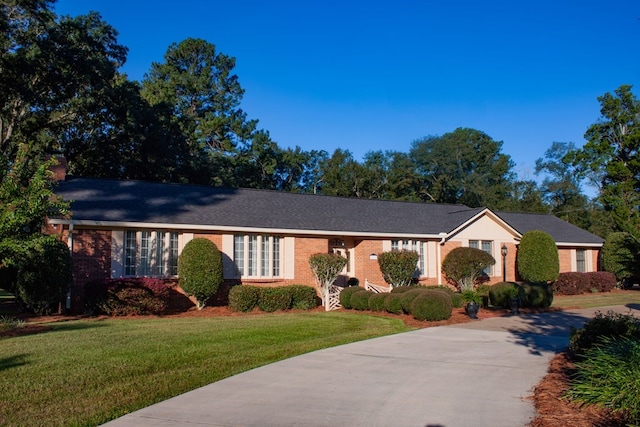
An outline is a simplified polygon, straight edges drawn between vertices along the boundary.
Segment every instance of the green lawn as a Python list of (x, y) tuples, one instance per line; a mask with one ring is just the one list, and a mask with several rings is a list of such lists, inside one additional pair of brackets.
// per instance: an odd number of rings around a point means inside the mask
[(640, 304), (640, 290), (628, 290), (626, 291), (616, 291), (605, 293), (593, 293), (569, 296), (562, 296), (556, 295), (553, 300), (552, 307), (561, 308), (590, 308), (606, 306), (633, 304)]
[(408, 330), (400, 320), (355, 313), (341, 313), (310, 312), (255, 315), (234, 317), (80, 320), (50, 324), (51, 330), (37, 334), (0, 338), (0, 425), (31, 426), (36, 425), (57, 426), (96, 425), (143, 407), (249, 369), (318, 349)]

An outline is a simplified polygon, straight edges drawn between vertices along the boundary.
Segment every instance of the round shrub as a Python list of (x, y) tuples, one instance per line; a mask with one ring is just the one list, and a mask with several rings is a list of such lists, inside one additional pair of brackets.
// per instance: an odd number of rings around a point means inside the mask
[(401, 305), (403, 310), (406, 314), (411, 314), (411, 304), (415, 298), (423, 292), (426, 288), (414, 288), (409, 291), (402, 293), (401, 301)]
[(519, 286), (515, 283), (511, 282), (500, 282), (490, 286), (489, 292), (489, 297), (490, 303), (495, 307), (506, 308), (510, 307), (509, 306), (508, 302), (513, 288)]
[(524, 294), (522, 301), (524, 307), (535, 308), (546, 308), (550, 307), (553, 301), (553, 286), (541, 283), (525, 283), (521, 285)]
[(495, 264), (495, 259), (488, 253), (480, 249), (468, 247), (458, 247), (448, 253), (442, 263), (442, 271), (446, 274), (448, 281), (455, 283), (461, 291), (469, 289), (473, 289), (474, 285), (479, 278), (484, 275), (483, 269)]
[(351, 301), (351, 296), (356, 292), (363, 290), (363, 288), (357, 286), (348, 287), (343, 289), (340, 293), (339, 297), (341, 306), (345, 309), (352, 309)]
[(399, 287), (395, 287), (391, 289), (390, 293), (397, 294), (399, 294), (407, 292), (413, 290), (417, 288), (417, 286), (401, 286)]
[(293, 285), (285, 287), (291, 295), (291, 308), (298, 309), (302, 309), (306, 310), (314, 308), (318, 306), (318, 299), (316, 289), (310, 286), (302, 285)]
[(234, 286), (230, 289), (228, 298), (229, 300), (229, 309), (233, 311), (248, 312), (254, 309), (257, 305), (260, 291), (260, 288), (254, 286), (242, 285)]
[(415, 319), (423, 321), (436, 321), (449, 319), (451, 317), (453, 308), (452, 303), (451, 296), (445, 292), (437, 290), (425, 290), (413, 300), (411, 307), (411, 313)]
[(373, 293), (369, 298), (368, 302), (370, 311), (385, 311), (385, 300), (389, 294), (387, 293)]
[(464, 304), (464, 303), (461, 292), (451, 293), (452, 303), (453, 307), (456, 308), (461, 308)]
[(616, 277), (613, 273), (602, 271), (596, 271), (598, 272), (593, 272), (583, 273), (588, 277), (590, 284), (590, 290), (600, 292), (609, 292), (616, 288), (617, 282)]
[(517, 261), (518, 272), (524, 281), (532, 283), (546, 283), (551, 282), (557, 279), (559, 274), (559, 258), (557, 246), (553, 238), (548, 234), (542, 231), (536, 230), (532, 230), (527, 232), (522, 236), (518, 250)]
[(216, 245), (208, 239), (202, 238), (196, 238), (187, 243), (179, 257), (178, 264), (178, 268), (179, 284), (187, 295), (196, 297), (198, 309), (202, 309), (205, 305), (208, 299), (216, 293), (223, 280), (223, 271), (222, 256)]
[(362, 311), (363, 310), (368, 310), (369, 308), (368, 302), (371, 295), (375, 293), (370, 291), (361, 289), (357, 292), (353, 293), (351, 296), (350, 302), (353, 309)]
[(417, 263), (419, 259), (418, 253), (414, 251), (406, 251), (395, 251), (385, 252), (378, 254), (378, 263), (381, 271), (386, 282), (394, 287), (408, 286), (411, 282), (417, 269)]
[(403, 314), (403, 311), (401, 303), (402, 293), (395, 293), (391, 292), (385, 300), (385, 310), (390, 313), (395, 314)]
[(263, 311), (268, 312), (273, 312), (277, 310), (287, 310), (291, 306), (292, 296), (287, 287), (260, 287), (257, 306)]

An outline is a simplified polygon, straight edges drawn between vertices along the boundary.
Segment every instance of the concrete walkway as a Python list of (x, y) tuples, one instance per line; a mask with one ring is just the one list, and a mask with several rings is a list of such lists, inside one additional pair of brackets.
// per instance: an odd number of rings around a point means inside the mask
[(429, 328), (355, 343), (313, 352), (252, 370), (220, 381), (124, 416), (104, 425), (109, 427), (148, 426), (172, 427), (183, 426), (232, 426), (253, 427), (284, 426), (343, 426), (354, 427), (391, 426), (446, 427), (471, 426), (514, 427), (527, 425), (535, 414), (531, 399), (532, 389), (546, 373), (549, 360), (567, 346), (570, 326), (579, 327), (597, 311), (605, 312), (611, 309), (640, 317), (640, 304), (625, 306), (493, 318), (450, 326)]

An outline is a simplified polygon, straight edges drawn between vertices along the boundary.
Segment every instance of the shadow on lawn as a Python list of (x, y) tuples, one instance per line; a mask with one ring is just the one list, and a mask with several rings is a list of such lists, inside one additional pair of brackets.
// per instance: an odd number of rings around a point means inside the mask
[(16, 355), (9, 357), (4, 358), (0, 358), (0, 372), (8, 369), (16, 367), (25, 365), (27, 362), (27, 354), (19, 354), (21, 355)]

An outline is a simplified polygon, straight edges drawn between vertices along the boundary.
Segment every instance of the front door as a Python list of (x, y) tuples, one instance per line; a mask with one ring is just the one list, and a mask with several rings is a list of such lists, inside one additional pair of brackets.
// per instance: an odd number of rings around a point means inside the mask
[(346, 286), (347, 281), (351, 276), (351, 249), (347, 247), (345, 240), (341, 239), (332, 239), (329, 243), (329, 249), (331, 253), (335, 253), (347, 259), (347, 262), (344, 267), (336, 281), (335, 284), (339, 286)]

